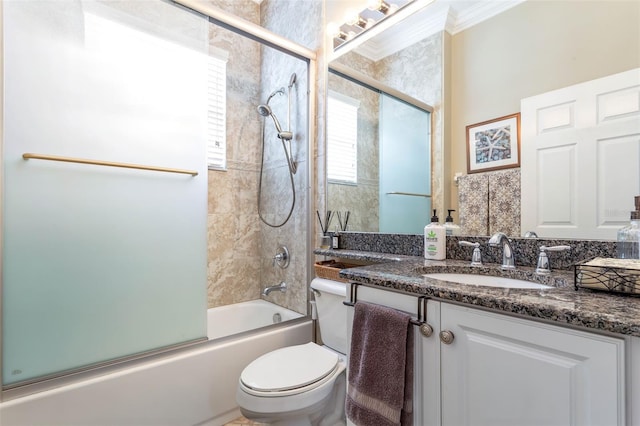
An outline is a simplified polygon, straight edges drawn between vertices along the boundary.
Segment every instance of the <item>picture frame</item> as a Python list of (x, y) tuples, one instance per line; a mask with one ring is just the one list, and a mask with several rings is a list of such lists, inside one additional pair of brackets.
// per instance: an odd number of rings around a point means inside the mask
[(467, 150), (467, 173), (470, 174), (503, 169), (520, 167), (520, 112), (510, 115), (466, 126)]

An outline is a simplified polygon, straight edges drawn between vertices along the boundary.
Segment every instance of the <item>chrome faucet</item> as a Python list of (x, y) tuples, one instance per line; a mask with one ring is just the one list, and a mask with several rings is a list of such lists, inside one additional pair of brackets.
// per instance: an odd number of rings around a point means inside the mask
[(267, 296), (273, 291), (279, 291), (283, 293), (286, 292), (287, 288), (287, 284), (283, 281), (277, 285), (273, 286), (269, 286), (264, 289), (262, 293), (262, 296)]
[(515, 269), (515, 260), (513, 250), (510, 241), (506, 235), (501, 232), (499, 232), (492, 235), (488, 242), (489, 246), (496, 247), (501, 246), (503, 251), (503, 257), (502, 264), (501, 268), (507, 270), (511, 270)]
[(571, 247), (566, 245), (561, 245), (557, 246), (550, 247), (542, 246), (539, 247), (539, 254), (536, 271), (536, 274), (547, 275), (551, 272), (549, 259), (546, 252), (549, 251), (566, 251), (571, 250)]

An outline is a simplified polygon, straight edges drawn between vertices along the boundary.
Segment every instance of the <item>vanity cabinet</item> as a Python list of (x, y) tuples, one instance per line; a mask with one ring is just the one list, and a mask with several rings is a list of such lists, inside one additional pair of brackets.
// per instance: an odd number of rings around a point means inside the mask
[[(604, 425), (625, 425), (625, 340), (468, 307), (430, 300), (427, 304), (427, 322), (433, 329), (433, 334), (427, 338), (416, 329), (415, 337), (416, 341), (414, 424), (424, 426), (477, 426)], [(358, 299), (402, 310), (416, 316), (417, 297), (361, 286), (358, 290)], [(351, 309), (348, 315), (348, 328), (350, 337), (353, 314)], [(448, 334), (453, 341), (444, 343)]]
[(624, 340), (576, 330), (445, 303), (441, 303), (440, 333), (452, 333), (453, 341), (449, 344), (440, 343), (441, 399), (441, 424), (445, 426), (476, 425), (532, 425), (624, 425)]

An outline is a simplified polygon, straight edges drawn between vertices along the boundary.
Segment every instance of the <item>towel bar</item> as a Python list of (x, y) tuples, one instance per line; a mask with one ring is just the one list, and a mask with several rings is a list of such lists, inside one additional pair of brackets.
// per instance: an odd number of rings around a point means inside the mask
[(111, 162), (107, 161), (58, 156), (29, 153), (24, 153), (22, 156), (24, 160), (35, 159), (53, 161), (74, 163), (124, 168), (144, 170), (183, 174), (188, 174), (192, 176), (197, 176), (198, 172), (194, 170), (177, 169), (173, 168), (150, 166), (127, 163)]
[[(427, 322), (427, 302), (430, 297), (424, 296), (417, 296), (417, 318), (411, 318), (410, 323), (419, 327), (420, 332), (426, 337), (430, 337), (433, 333), (433, 328)], [(354, 307), (357, 301), (357, 290), (360, 283), (351, 282), (350, 285), (349, 300), (343, 302), (344, 305)]]

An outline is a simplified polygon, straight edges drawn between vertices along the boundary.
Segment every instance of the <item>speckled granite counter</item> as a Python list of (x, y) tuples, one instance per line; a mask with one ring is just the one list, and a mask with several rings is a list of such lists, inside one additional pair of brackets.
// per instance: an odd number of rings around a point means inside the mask
[(473, 273), (531, 280), (554, 287), (547, 289), (514, 289), (458, 284), (422, 276), (428, 272), (471, 272), (469, 262), (456, 260), (432, 261), (419, 257), (352, 250), (332, 250), (316, 249), (315, 254), (344, 259), (379, 262), (371, 265), (343, 270), (340, 275), (348, 279), (367, 285), (431, 297), (443, 301), (450, 301), (543, 320), (626, 335), (640, 336), (640, 297), (621, 296), (582, 289), (575, 291), (572, 271), (553, 271), (551, 277), (538, 276), (531, 267), (520, 267), (515, 271), (501, 271), (498, 264), (489, 264), (479, 268), (473, 268)]

